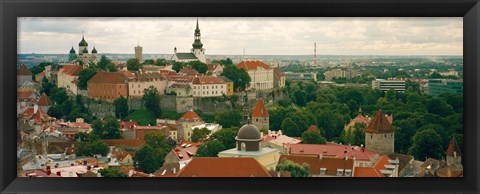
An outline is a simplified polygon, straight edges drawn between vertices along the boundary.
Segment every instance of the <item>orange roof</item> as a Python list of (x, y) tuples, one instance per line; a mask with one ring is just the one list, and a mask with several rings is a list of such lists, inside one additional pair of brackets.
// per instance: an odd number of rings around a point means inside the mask
[(456, 141), (455, 137), (453, 137), (450, 142), (449, 146), (446, 152), (447, 156), (454, 157), (454, 152), (456, 152), (456, 156), (462, 156), (461, 150), (460, 149)]
[(177, 177), (270, 177), (270, 175), (266, 168), (253, 158), (229, 158), (207, 157), (194, 157), (185, 167), (180, 170)]
[(354, 177), (385, 177), (385, 175), (380, 171), (382, 170), (386, 170), (388, 169), (384, 166), (387, 165), (391, 165), (391, 163), (387, 161), (391, 159), (388, 156), (382, 155), (373, 167), (356, 167), (355, 170)]
[(344, 159), (347, 155), (350, 159), (355, 154), (356, 159), (362, 161), (370, 161), (373, 156), (377, 153), (367, 149), (356, 146), (341, 145), (335, 144), (284, 144), (289, 150), (289, 154), (296, 155), (311, 155), (318, 156), (322, 155), (323, 157), (338, 158), (342, 158)]
[(201, 117), (196, 113), (192, 110), (190, 110), (188, 111), (180, 118), (179, 119), (178, 121), (182, 122), (181, 120), (182, 118), (184, 122), (194, 122), (195, 117), (199, 121), (203, 121)]
[(253, 111), (252, 112), (252, 117), (269, 117), (269, 115), (268, 111), (265, 107), (263, 101), (260, 99), (258, 99), (255, 107)]
[(200, 74), (197, 70), (188, 68), (184, 68), (180, 70), (179, 73), (189, 75), (198, 75)]
[(117, 72), (106, 72), (100, 71), (102, 72), (98, 72), (87, 82), (90, 83), (100, 83), (119, 84), (123, 84), (127, 83), (128, 79), (123, 73)]
[(32, 75), (32, 73), (25, 64), (22, 64), (18, 70), (17, 71), (17, 75)]
[(195, 84), (223, 84), (227, 83), (223, 80), (217, 77), (209, 76), (203, 76), (201, 77), (197, 77), (193, 78), (192, 83)]
[(392, 133), (393, 131), (393, 130), (390, 123), (386, 117), (382, 110), (378, 110), (375, 116), (369, 124), (365, 129), (365, 132), (372, 133)]
[(33, 119), (34, 120), (36, 124), (44, 124), (45, 121), (50, 121), (54, 120), (54, 118), (49, 116), (49, 115), (42, 110), (39, 107), (35, 113), (35, 109), (33, 106), (28, 108), (23, 112), (22, 117), (24, 119), (29, 119), (29, 120)]
[(112, 146), (122, 146), (134, 148), (139, 148), (145, 144), (145, 140), (129, 139), (105, 139), (101, 141), (105, 142), (107, 145)]
[(47, 93), (43, 93), (39, 100), (38, 99), (37, 105), (40, 106), (51, 106), (53, 104), (49, 97), (45, 94)]
[(260, 61), (241, 61), (240, 63), (236, 65), (238, 69), (239, 68), (243, 68), (247, 70), (257, 70), (260, 66), (260, 68), (269, 69), (273, 69), (270, 66)]
[(337, 172), (337, 169), (348, 169), (353, 170), (353, 163), (354, 163), (352, 158), (344, 159), (346, 158), (331, 158), (323, 157), (321, 160), (320, 158), (316, 156), (300, 155), (281, 155), (279, 160), (278, 163), (280, 164), (284, 160), (286, 159), (298, 164), (303, 165), (301, 164), (306, 163), (309, 165), (310, 173), (313, 174), (320, 174), (320, 168), (326, 168), (325, 175), (335, 176)]
[(135, 77), (135, 75), (131, 72), (127, 70), (120, 70), (122, 71), (118, 71), (123, 74), (128, 78), (130, 79)]
[(33, 92), (31, 91), (26, 91), (24, 92), (17, 92), (17, 99), (23, 99), (32, 98)]
[(83, 66), (79, 65), (65, 65), (64, 67), (59, 70), (59, 71), (69, 75), (72, 76), (78, 76), (80, 71), (83, 70)]

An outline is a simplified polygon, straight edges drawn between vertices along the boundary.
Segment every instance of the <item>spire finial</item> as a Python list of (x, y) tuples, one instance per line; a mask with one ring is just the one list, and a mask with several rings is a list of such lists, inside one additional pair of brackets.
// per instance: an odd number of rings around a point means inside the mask
[(198, 18), (197, 16), (196, 30), (197, 29), (199, 29)]

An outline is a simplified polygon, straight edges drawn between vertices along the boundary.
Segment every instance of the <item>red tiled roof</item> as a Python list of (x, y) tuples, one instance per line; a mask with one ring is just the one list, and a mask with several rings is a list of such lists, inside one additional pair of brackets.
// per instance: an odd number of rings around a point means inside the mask
[(197, 70), (188, 68), (184, 68), (182, 69), (178, 72), (184, 74), (189, 75), (198, 75), (200, 74)]
[(123, 74), (128, 78), (130, 79), (135, 77), (135, 75), (131, 72), (127, 70), (120, 70), (122, 71), (118, 71)]
[(390, 123), (386, 117), (382, 110), (378, 110), (375, 116), (369, 124), (365, 129), (365, 132), (372, 133), (392, 133), (393, 131), (393, 130)]
[(269, 117), (269, 115), (268, 111), (265, 107), (263, 101), (260, 99), (258, 99), (255, 107), (253, 111), (252, 112), (252, 117)]
[(32, 98), (33, 92), (31, 91), (27, 91), (25, 92), (17, 92), (17, 99), (25, 99)]
[(270, 177), (269, 172), (258, 161), (253, 158), (229, 158), (207, 157), (194, 157), (185, 167), (181, 169), (177, 177)]
[[(198, 148), (201, 144), (200, 143), (192, 142), (182, 142), (182, 143), (177, 145), (174, 150), (173, 148), (172, 151), (173, 152), (174, 152), (176, 156), (179, 161), (189, 160), (193, 158), (193, 155), (195, 155)], [(182, 145), (187, 145), (190, 144), (190, 146), (188, 147), (182, 147)]]
[(247, 70), (257, 70), (258, 66), (259, 67), (266, 69), (273, 69), (270, 66), (260, 61), (241, 61), (240, 63), (236, 65), (238, 69), (239, 68), (243, 68)]
[(39, 100), (38, 99), (37, 105), (40, 106), (51, 106), (53, 104), (49, 97), (45, 94), (47, 93), (43, 93)]
[(137, 122), (127, 122), (123, 121), (118, 124), (120, 124), (120, 128), (125, 129), (127, 129), (134, 130), (135, 128), (138, 124)]
[(199, 85), (208, 84), (223, 84), (227, 83), (223, 80), (217, 77), (209, 76), (204, 76), (200, 77), (194, 77), (192, 83), (195, 84), (201, 84)]
[(137, 73), (134, 78), (130, 81), (139, 82), (143, 82), (160, 81), (165, 80), (165, 78), (162, 74), (153, 72), (154, 73)]
[(32, 118), (35, 122), (35, 124), (43, 124), (45, 123), (43, 122), (55, 120), (53, 119), (55, 118), (51, 117), (40, 108), (39, 107), (35, 113), (34, 106), (27, 108), (22, 115), (22, 118), (31, 120)]
[(60, 69), (60, 72), (62, 72), (71, 76), (78, 76), (80, 71), (83, 70), (83, 66), (79, 65), (65, 65), (64, 67)]
[(281, 155), (278, 163), (280, 164), (284, 160), (286, 159), (294, 162), (301, 165), (306, 162), (309, 166), (310, 172), (312, 174), (320, 174), (320, 168), (326, 168), (326, 170), (325, 175), (336, 176), (337, 172), (337, 169), (349, 169), (353, 171), (353, 166), (354, 162), (352, 158), (344, 159), (346, 158), (329, 158), (323, 157), (321, 160), (320, 158), (315, 156), (299, 155)]
[(200, 121), (203, 121), (201, 117), (196, 113), (192, 110), (187, 111), (181, 118), (180, 117), (178, 121), (181, 122), (182, 117), (185, 120), (182, 122), (194, 122), (194, 118), (197, 118), (199, 122)]
[(456, 141), (455, 137), (453, 137), (450, 142), (449, 146), (446, 152), (447, 156), (454, 157), (454, 152), (456, 152), (456, 156), (462, 156), (461, 150), (460, 149)]
[(376, 152), (356, 146), (341, 145), (335, 144), (286, 144), (285, 146), (289, 149), (289, 153), (293, 155), (311, 155), (318, 156), (322, 155), (323, 157), (338, 158), (345, 158), (345, 156), (351, 157), (355, 156), (357, 160), (366, 161), (370, 161), (376, 153)]
[(25, 64), (22, 64), (18, 70), (17, 71), (17, 75), (32, 75), (32, 73)]
[(99, 71), (101, 72), (97, 72), (88, 82), (89, 83), (101, 83), (118, 84), (122, 84), (127, 83), (128, 79), (123, 73), (117, 72), (108, 72)]
[(375, 164), (373, 167), (357, 167), (355, 168), (354, 177), (385, 177), (385, 175), (380, 171), (383, 170), (387, 170), (385, 166), (386, 165), (390, 165), (392, 164), (387, 161), (391, 159), (389, 157), (382, 155), (379, 159)]
[(101, 141), (105, 142), (107, 145), (112, 146), (122, 146), (134, 148), (139, 148), (145, 144), (145, 140), (129, 139), (105, 139)]

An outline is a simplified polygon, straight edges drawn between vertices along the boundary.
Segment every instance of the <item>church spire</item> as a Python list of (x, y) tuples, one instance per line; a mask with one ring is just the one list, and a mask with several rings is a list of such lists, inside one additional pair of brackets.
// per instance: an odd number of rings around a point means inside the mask
[(198, 18), (197, 16), (196, 30), (195, 28), (194, 39), (194, 43), (192, 45), (194, 50), (195, 49), (202, 49), (203, 45), (201, 42), (201, 35), (199, 27)]

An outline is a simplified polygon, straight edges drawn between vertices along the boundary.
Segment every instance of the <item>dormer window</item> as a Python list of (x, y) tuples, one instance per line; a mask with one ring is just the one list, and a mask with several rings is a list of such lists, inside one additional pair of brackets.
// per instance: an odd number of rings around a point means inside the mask
[(320, 175), (325, 175), (326, 173), (327, 168), (320, 168)]
[(345, 176), (350, 177), (351, 175), (352, 170), (350, 169), (345, 169)]
[(337, 176), (343, 176), (344, 169), (337, 169), (336, 177)]

